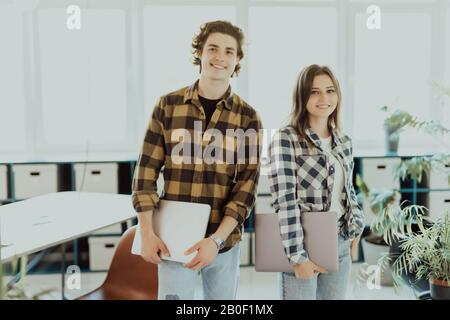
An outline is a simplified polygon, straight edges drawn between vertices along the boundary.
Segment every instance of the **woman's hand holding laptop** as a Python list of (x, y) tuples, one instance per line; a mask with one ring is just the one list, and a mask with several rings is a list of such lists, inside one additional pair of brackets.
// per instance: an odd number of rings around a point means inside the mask
[(327, 270), (317, 265), (313, 262), (310, 260), (308, 260), (304, 262), (299, 264), (294, 265), (294, 269), (295, 275), (297, 279), (305, 279), (303, 280), (309, 279), (313, 277), (315, 273), (327, 273)]

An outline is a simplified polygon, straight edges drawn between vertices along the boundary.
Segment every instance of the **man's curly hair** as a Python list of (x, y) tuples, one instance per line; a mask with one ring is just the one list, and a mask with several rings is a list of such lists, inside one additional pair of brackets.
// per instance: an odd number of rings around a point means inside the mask
[[(220, 33), (229, 35), (236, 39), (237, 45), (237, 56), (241, 61), (244, 56), (243, 47), (244, 39), (244, 35), (241, 29), (227, 21), (218, 20), (205, 23), (200, 27), (200, 32), (193, 38), (192, 45), (194, 57), (193, 62), (194, 65), (200, 65), (200, 73), (201, 71), (201, 63), (200, 56), (204, 46), (209, 36), (213, 33)], [(239, 62), (235, 67), (232, 77), (236, 74), (237, 76), (241, 67)]]

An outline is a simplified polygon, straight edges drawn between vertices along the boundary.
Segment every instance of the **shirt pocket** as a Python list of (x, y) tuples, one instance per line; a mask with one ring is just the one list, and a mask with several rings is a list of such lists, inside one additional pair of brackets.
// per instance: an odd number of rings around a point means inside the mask
[(328, 171), (327, 173), (326, 159), (325, 155), (304, 155), (296, 157), (296, 161), (298, 165), (297, 174), (297, 202), (300, 207), (301, 211), (324, 211), (326, 207), (328, 194), (327, 183)]
[(296, 157), (296, 161), (298, 166), (297, 171), (297, 188), (300, 190), (310, 190), (327, 189), (327, 181), (328, 175), (327, 164), (326, 166), (327, 161), (326, 156), (321, 154), (317, 155), (302, 155)]

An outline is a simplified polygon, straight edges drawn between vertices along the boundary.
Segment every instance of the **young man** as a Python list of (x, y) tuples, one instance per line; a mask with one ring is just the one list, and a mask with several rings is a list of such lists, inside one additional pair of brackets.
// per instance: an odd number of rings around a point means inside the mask
[[(158, 264), (159, 290), (157, 299), (193, 299), (197, 272), (201, 273), (205, 299), (235, 299), (239, 277), (240, 243), (244, 223), (254, 205), (256, 188), (259, 175), (259, 158), (261, 143), (261, 122), (255, 110), (230, 90), (230, 78), (240, 70), (240, 61), (244, 56), (242, 48), (244, 37), (241, 29), (225, 21), (212, 21), (201, 26), (200, 33), (193, 39), (194, 63), (200, 66), (200, 78), (192, 86), (183, 88), (162, 97), (153, 111), (136, 169), (133, 184), (133, 203), (141, 226), (142, 254), (145, 260)], [(186, 254), (197, 253), (191, 261), (185, 264), (160, 259), (162, 255), (169, 255), (168, 249), (152, 230), (152, 214), (159, 201), (156, 184), (159, 173), (164, 164), (164, 199), (209, 204), (211, 212), (205, 238), (192, 247), (187, 249)], [(213, 148), (212, 157), (233, 161), (207, 161), (194, 152), (188, 153), (185, 149), (205, 151), (209, 145), (223, 142), (219, 148)], [(173, 134), (182, 130), (188, 137), (183, 137), (183, 145), (189, 144), (189, 148), (183, 149), (183, 161), (179, 162), (178, 154), (175, 150), (180, 139)], [(228, 134), (237, 130), (256, 133), (256, 139), (244, 139)], [(210, 131), (223, 134), (223, 141), (208, 140), (205, 133)], [(243, 158), (241, 152), (240, 145), (246, 151)], [(174, 229), (190, 227), (173, 225)], [(201, 140), (195, 139), (200, 132)]]

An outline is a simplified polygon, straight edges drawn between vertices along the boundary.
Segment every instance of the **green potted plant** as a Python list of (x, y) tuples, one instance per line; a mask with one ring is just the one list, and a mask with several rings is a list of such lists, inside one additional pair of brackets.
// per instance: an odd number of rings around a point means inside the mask
[[(400, 202), (401, 195), (399, 190), (392, 189), (378, 190), (369, 190), (366, 184), (358, 174), (356, 178), (356, 183), (360, 191), (358, 196), (368, 201), (371, 212), (375, 215), (370, 225), (370, 234), (362, 239), (362, 247), (366, 263), (370, 265), (378, 264), (381, 269), (381, 285), (390, 285), (395, 284), (389, 264), (385, 261), (381, 263), (377, 261), (380, 257), (392, 255), (393, 251), (390, 247), (407, 236), (413, 234), (412, 229), (412, 225), (422, 226), (424, 221), (428, 219), (426, 216), (427, 211), (427, 207), (410, 204), (409, 206), (406, 201)], [(444, 165), (450, 163), (450, 154), (438, 154), (433, 156), (421, 157), (417, 157), (402, 160), (401, 163), (394, 168), (393, 175), (397, 178), (404, 180), (409, 177), (419, 182), (434, 168), (444, 168)], [(443, 174), (450, 174), (446, 170)], [(449, 177), (449, 187), (450, 185), (450, 175)]]
[[(405, 111), (395, 110), (389, 116), (385, 118), (384, 122), (385, 140), (386, 151), (389, 153), (395, 153), (398, 151), (399, 139), (400, 132), (414, 119), (410, 114)], [(388, 106), (384, 106), (380, 109), (383, 111), (388, 112)]]
[[(359, 195), (364, 197), (369, 202), (371, 210), (375, 216), (370, 226), (371, 234), (362, 240), (363, 250), (366, 262), (370, 265), (378, 265), (381, 272), (381, 285), (398, 285), (403, 274), (415, 274), (416, 281), (426, 279), (430, 281), (431, 294), (433, 299), (448, 298), (449, 256), (450, 258), (448, 239), (449, 218), (447, 213), (444, 223), (440, 222), (434, 223), (427, 215), (428, 208), (417, 205), (408, 205), (405, 201), (400, 203), (400, 190), (369, 190), (361, 177), (357, 175), (357, 185), (360, 191)], [(434, 168), (444, 168), (446, 164), (450, 163), (450, 154), (437, 154), (432, 156), (422, 157), (416, 157), (404, 160), (394, 168), (394, 177), (404, 180), (408, 177), (419, 182)], [(399, 252), (392, 249), (394, 244), (398, 246)], [(414, 226), (420, 231), (414, 232), (413, 227)], [(448, 175), (448, 171), (441, 172)]]
[(418, 224), (420, 229), (418, 233), (408, 232), (404, 238), (400, 243), (401, 252), (397, 257), (388, 257), (394, 261), (392, 265), (395, 283), (399, 282), (402, 274), (409, 273), (415, 273), (417, 280), (426, 278), (430, 284), (430, 294), (432, 299), (445, 300), (450, 300), (450, 213), (448, 210), (442, 218), (434, 222), (431, 226), (427, 227), (420, 223)]
[[(393, 189), (376, 190), (376, 189), (369, 190), (366, 184), (358, 174), (356, 178), (356, 183), (360, 191), (358, 196), (369, 203), (370, 210), (374, 215), (370, 225), (370, 233), (362, 238), (361, 243), (365, 262), (369, 265), (377, 265), (380, 258), (389, 255), (392, 243), (398, 236), (398, 228), (409, 225), (412, 219), (411, 211), (414, 206), (406, 203), (407, 202), (400, 203), (400, 199), (401, 195), (399, 190)], [(391, 270), (388, 264), (384, 263), (380, 268), (381, 274), (380, 284), (384, 286), (390, 286), (394, 284)], [(398, 226), (393, 229), (393, 225)]]
[(436, 170), (440, 174), (447, 175), (448, 179), (448, 184), (450, 187), (450, 172), (444, 168), (450, 164), (450, 154), (438, 154), (431, 156), (424, 156), (414, 157), (410, 159), (406, 160), (402, 160), (401, 163), (394, 168), (394, 174), (395, 178), (399, 178), (404, 181), (408, 176), (420, 183), (423, 177), (429, 175), (432, 170)]
[(384, 120), (385, 141), (386, 151), (388, 153), (397, 153), (398, 149), (400, 133), (408, 127), (414, 128), (421, 129), (428, 133), (433, 134), (439, 133), (446, 134), (450, 132), (450, 131), (442, 126), (437, 122), (432, 120), (430, 121), (419, 121), (418, 118), (412, 115), (406, 111), (398, 109), (391, 111), (388, 106), (383, 106), (381, 109), (382, 111), (390, 113)]

